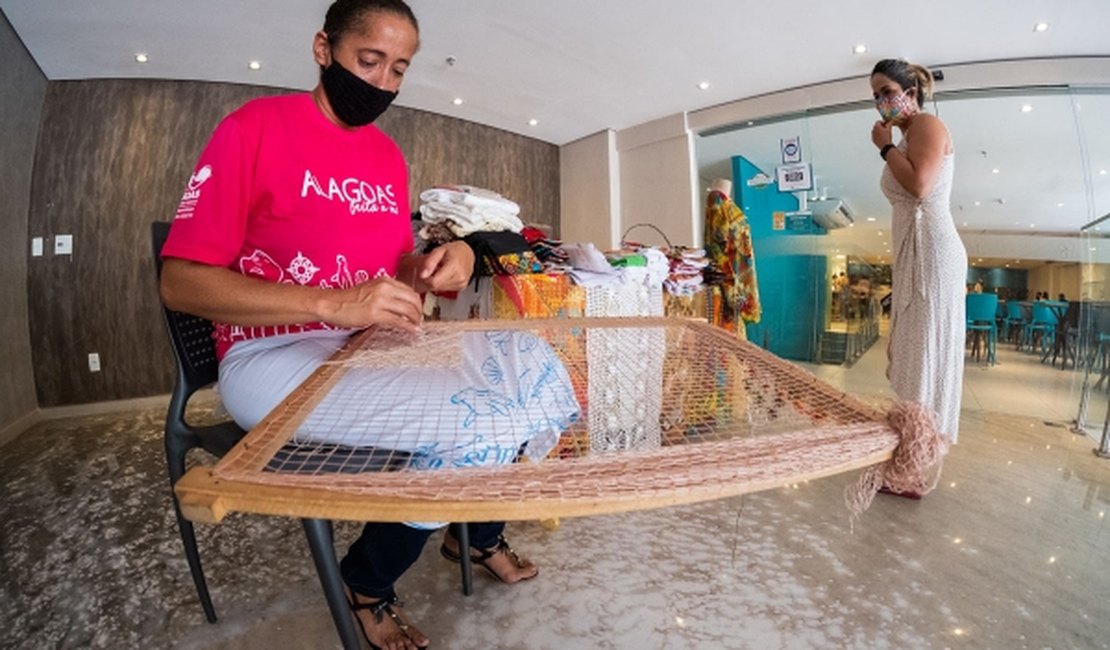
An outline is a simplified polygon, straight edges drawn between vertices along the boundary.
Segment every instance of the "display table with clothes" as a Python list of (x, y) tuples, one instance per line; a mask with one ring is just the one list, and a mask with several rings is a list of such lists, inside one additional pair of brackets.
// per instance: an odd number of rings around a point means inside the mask
[[(589, 245), (567, 245), (574, 274), (523, 274), (480, 277), (454, 296), (436, 296), (425, 311), (435, 318), (450, 320), (473, 318), (490, 319), (519, 319), (593, 317), (662, 317), (669, 303), (682, 316), (688, 316), (696, 294), (664, 298), (664, 282), (670, 264), (653, 254), (654, 264), (629, 254), (614, 266)], [(663, 387), (664, 328), (655, 327), (593, 331), (586, 341), (586, 350), (589, 402), (607, 407), (590, 411), (589, 441), (573, 441), (567, 444), (587, 444), (594, 451), (653, 448), (662, 444), (661, 414), (658, 408)], [(632, 357), (636, 371), (629, 376), (616, 374), (626, 372)]]

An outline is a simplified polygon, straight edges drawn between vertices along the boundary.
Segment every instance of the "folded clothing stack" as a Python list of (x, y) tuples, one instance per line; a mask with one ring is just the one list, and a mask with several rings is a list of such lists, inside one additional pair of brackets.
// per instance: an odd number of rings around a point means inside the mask
[(664, 287), (671, 295), (680, 296), (690, 296), (701, 290), (708, 279), (703, 274), (707, 271), (711, 271), (704, 249), (677, 247), (669, 251), (670, 268), (668, 277), (664, 282)]
[(569, 263), (569, 256), (562, 248), (562, 241), (553, 238), (545, 231), (533, 226), (525, 226), (521, 233), (543, 266), (544, 272), (566, 272), (572, 268)]
[(459, 238), (464, 238), (472, 233), (486, 231), (509, 231), (518, 234), (524, 226), (519, 218), (520, 206), (514, 202), (490, 190), (466, 185), (435, 186), (420, 193), (420, 211), (423, 221), (432, 224), (444, 224)]

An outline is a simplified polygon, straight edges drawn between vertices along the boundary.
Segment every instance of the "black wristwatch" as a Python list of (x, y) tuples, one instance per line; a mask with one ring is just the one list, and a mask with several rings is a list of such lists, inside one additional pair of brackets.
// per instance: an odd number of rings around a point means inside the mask
[(880, 150), (880, 157), (885, 161), (890, 150), (897, 147), (893, 144), (888, 144), (883, 146)]

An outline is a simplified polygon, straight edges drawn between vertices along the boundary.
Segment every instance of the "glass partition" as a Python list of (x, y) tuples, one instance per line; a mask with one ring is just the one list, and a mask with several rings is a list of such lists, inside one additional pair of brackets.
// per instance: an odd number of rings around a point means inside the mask
[[(1019, 365), (1035, 380), (1026, 387), (1046, 395), (1038, 413), (1046, 420), (1074, 427), (1092, 357), (1100, 357), (1093, 334), (1094, 305), (1110, 301), (1110, 244), (1104, 240), (1105, 221), (1084, 229), (1110, 211), (1110, 89), (1059, 86), (939, 94), (928, 110), (938, 114), (950, 130), (955, 148), (955, 180), (951, 211), (970, 258), (966, 289), (999, 295), (997, 366), (969, 361), (970, 371), (996, 372), (1000, 386)], [(891, 259), (890, 206), (878, 187), (883, 164), (869, 138), (877, 115), (870, 100), (817, 110), (805, 110), (719, 129), (698, 138), (696, 146), (699, 174), (706, 184), (717, 178), (728, 178), (751, 223), (761, 295), (772, 297), (760, 327), (749, 328), (750, 340), (788, 359), (817, 363), (849, 363), (885, 332), (883, 300), (888, 295)], [(1009, 314), (1032, 312), (1032, 304), (1047, 297), (1058, 315), (1056, 326), (1029, 330), (1029, 319)], [(1087, 403), (1087, 420), (1103, 424), (1110, 381), (1107, 377)], [(860, 279), (877, 304), (860, 307)], [(845, 342), (837, 354), (832, 342), (839, 335)], [(800, 167), (801, 174), (780, 175)]]
[(1082, 262), (1079, 299), (1081, 307), (1076, 328), (1067, 341), (1074, 346), (1081, 378), (1077, 392), (1077, 421), (1073, 429), (1092, 437), (1100, 443), (1097, 452), (1104, 457), (1110, 455), (1110, 340), (1110, 138), (1106, 124), (1106, 116), (1110, 110), (1110, 91), (1103, 89), (1074, 89), (1073, 96), (1084, 166), (1083, 170), (1090, 221), (1081, 228), (1079, 248)]

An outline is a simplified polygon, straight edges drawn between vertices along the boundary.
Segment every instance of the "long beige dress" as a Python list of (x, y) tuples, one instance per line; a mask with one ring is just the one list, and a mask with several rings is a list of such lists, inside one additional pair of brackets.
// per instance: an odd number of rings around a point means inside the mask
[[(888, 167), (884, 167), (880, 186), (893, 207), (892, 222), (894, 253), (891, 322), (887, 373), (898, 399), (917, 402), (933, 410), (939, 431), (953, 442), (957, 441), (962, 386), (966, 324), (965, 314), (967, 263), (966, 251), (956, 230), (950, 209), (950, 197), (953, 179), (953, 154), (947, 154), (934, 187), (926, 198), (918, 200), (901, 186)], [(897, 147), (905, 153), (904, 138)]]

